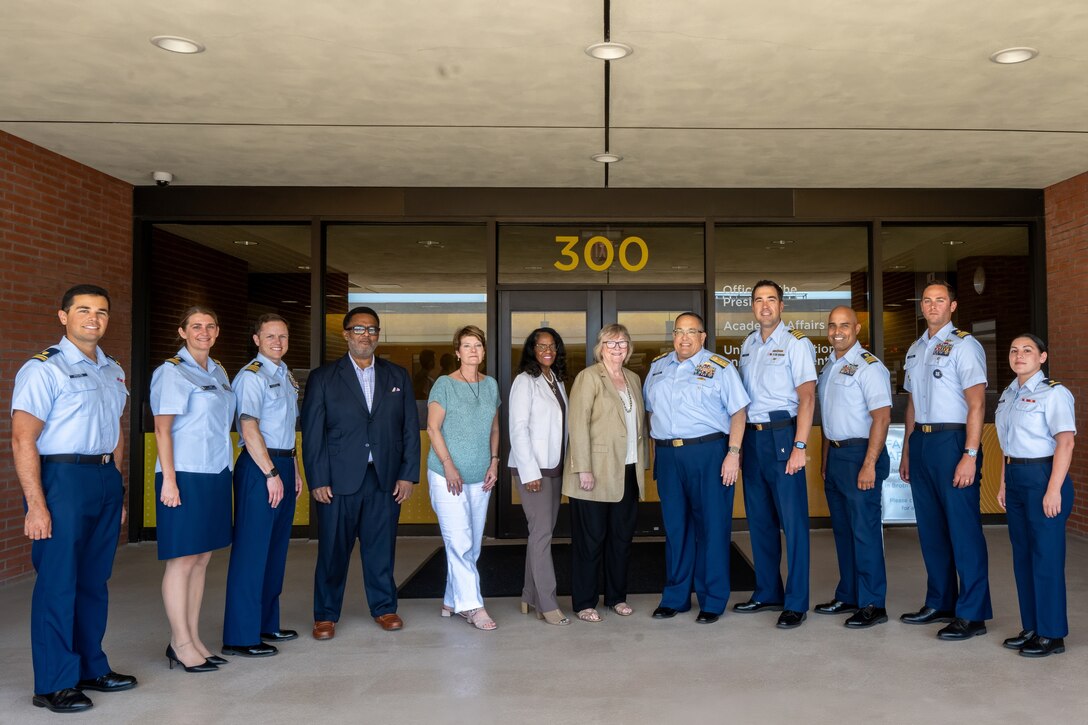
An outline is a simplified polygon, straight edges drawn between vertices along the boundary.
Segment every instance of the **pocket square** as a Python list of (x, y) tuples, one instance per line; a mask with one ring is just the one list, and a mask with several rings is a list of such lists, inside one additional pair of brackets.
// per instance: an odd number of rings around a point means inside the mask
[(401, 392), (401, 388), (397, 387), (393, 387), (391, 391), (392, 393)]

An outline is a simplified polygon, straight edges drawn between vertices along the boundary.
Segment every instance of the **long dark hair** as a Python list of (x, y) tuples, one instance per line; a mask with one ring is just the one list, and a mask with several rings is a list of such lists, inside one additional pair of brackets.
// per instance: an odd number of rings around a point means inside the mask
[(546, 333), (553, 337), (556, 347), (556, 355), (551, 370), (558, 380), (566, 380), (566, 351), (562, 338), (557, 331), (549, 327), (536, 328), (528, 336), (525, 341), (519, 366), (519, 371), (529, 374), (534, 377), (539, 377), (542, 373), (541, 368), (535, 357), (535, 347), (537, 338), (542, 334)]

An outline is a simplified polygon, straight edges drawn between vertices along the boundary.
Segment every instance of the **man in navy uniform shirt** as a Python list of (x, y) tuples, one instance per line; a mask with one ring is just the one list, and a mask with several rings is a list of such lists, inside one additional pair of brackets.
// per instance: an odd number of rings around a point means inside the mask
[(981, 526), (980, 493), (982, 463), (981, 440), (985, 403), (986, 372), (985, 353), (980, 343), (970, 333), (954, 329), (950, 319), (957, 306), (953, 287), (944, 281), (929, 284), (922, 293), (921, 308), (928, 330), (909, 348), (905, 363), (905, 387), (910, 394), (905, 417), (906, 429), (899, 476), (911, 484), (921, 548), (927, 572), (927, 597), (920, 611), (903, 614), (900, 620), (912, 624), (951, 622), (937, 633), (940, 639), (962, 640), (986, 633), (985, 620), (992, 618), (986, 544)]
[(885, 444), (891, 417), (891, 391), (889, 371), (876, 356), (862, 348), (857, 336), (861, 328), (854, 310), (841, 305), (830, 312), (828, 320), (828, 338), (834, 351), (820, 375), (818, 386), (824, 443), (823, 478), (836, 547), (840, 578), (833, 601), (815, 606), (814, 611), (823, 614), (853, 614), (844, 622), (847, 627), (864, 628), (888, 621), (885, 606), (887, 584), (883, 548), (881, 516), (881, 485), (889, 473), (890, 463)]
[(78, 285), (65, 292), (57, 315), (66, 332), (60, 343), (33, 356), (17, 373), (12, 400), (12, 440), (16, 472), (24, 493), (26, 512), (24, 532), (32, 542), (32, 562), (37, 573), (31, 609), (31, 637), (35, 683), (32, 704), (58, 712), (77, 712), (93, 706), (83, 689), (110, 692), (135, 688), (137, 678), (112, 671), (101, 646), (107, 622), (108, 586), (120, 529), (125, 519), (123, 479), (119, 468), (123, 452), (120, 420), (128, 395), (123, 369), (97, 346), (109, 324), (110, 302), (107, 291), (94, 285)]

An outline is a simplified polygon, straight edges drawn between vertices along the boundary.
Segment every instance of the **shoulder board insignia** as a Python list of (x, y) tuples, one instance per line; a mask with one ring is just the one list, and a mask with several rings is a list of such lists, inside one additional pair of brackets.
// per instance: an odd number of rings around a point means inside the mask
[(181, 360), (180, 356), (174, 356), (165, 360), (165, 362), (176, 366), (180, 364), (182, 360)]
[(653, 358), (652, 362), (655, 362), (666, 357), (669, 353), (670, 352), (664, 352)]
[(1053, 388), (1054, 387), (1060, 386), (1063, 384), (1058, 381), (1048, 378), (1044, 378), (1042, 382), (1048, 386)]
[(41, 361), (46, 361), (52, 356), (60, 352), (60, 349), (55, 347), (50, 347), (32, 356), (32, 358)]
[(218, 360), (214, 358), (210, 358), (217, 366), (221, 368), (223, 367), (222, 363)]
[(952, 334), (959, 338), (964, 339), (970, 336), (971, 334), (970, 332), (957, 329), (953, 329)]
[(711, 355), (710, 361), (714, 363), (723, 368), (727, 368), (730, 363), (729, 360), (724, 358), (717, 355)]
[(788, 332), (796, 338), (800, 340), (805, 339), (805, 334), (801, 331), (796, 329), (792, 329)]
[(256, 359), (242, 370), (257, 373), (262, 366), (262, 362)]
[(115, 357), (112, 356), (106, 353), (106, 357), (110, 360), (116, 364), (120, 365), (120, 361)]
[(861, 354), (861, 358), (869, 364), (874, 364), (879, 362), (879, 358), (870, 352), (864, 350)]
[(753, 330), (746, 336), (749, 337), (750, 337), (754, 335), (758, 332), (758, 328)]

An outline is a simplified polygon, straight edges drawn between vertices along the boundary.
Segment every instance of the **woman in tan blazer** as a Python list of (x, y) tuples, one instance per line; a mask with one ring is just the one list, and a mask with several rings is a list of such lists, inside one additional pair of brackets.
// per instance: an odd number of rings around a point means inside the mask
[(604, 603), (618, 615), (629, 616), (634, 611), (626, 602), (628, 556), (636, 522), (638, 500), (642, 497), (646, 464), (643, 398), (639, 376), (624, 367), (631, 354), (631, 338), (625, 326), (611, 323), (598, 333), (594, 354), (597, 364), (582, 371), (575, 379), (569, 401), (569, 455), (564, 471), (563, 493), (571, 499), (572, 531), (572, 605), (580, 620), (600, 623), (601, 618), (596, 608), (598, 601), (598, 580), (603, 554), (604, 564)]

